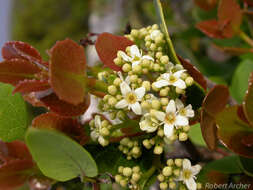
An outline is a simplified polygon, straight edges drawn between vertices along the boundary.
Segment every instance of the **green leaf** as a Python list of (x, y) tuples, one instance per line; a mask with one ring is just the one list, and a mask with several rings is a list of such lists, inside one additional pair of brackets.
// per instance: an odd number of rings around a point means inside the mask
[(205, 146), (206, 148), (206, 144), (202, 136), (200, 125), (199, 123), (197, 124), (196, 124), (192, 126), (191, 127), (189, 133), (189, 137), (191, 141), (195, 144), (201, 146)]
[(251, 159), (243, 157), (239, 157), (240, 165), (241, 168), (244, 172), (245, 173), (248, 175), (253, 177), (253, 159)]
[(81, 178), (85, 176), (92, 177), (96, 176), (98, 174), (97, 167), (95, 162), (91, 156), (84, 148), (74, 141), (68, 137), (62, 134), (55, 131), (50, 130), (30, 128), (26, 135), (26, 142), (32, 155), (38, 166), (44, 175), (53, 179), (60, 181), (66, 181), (80, 176)]
[(242, 103), (243, 100), (247, 89), (248, 89), (248, 79), (250, 74), (253, 70), (253, 61), (248, 59), (246, 59), (241, 62), (237, 68), (233, 77), (232, 82), (230, 89), (230, 91), (232, 95), (238, 102), (238, 103)]
[(0, 116), (0, 139), (7, 142), (13, 141), (19, 139), (23, 139), (24, 137), (25, 132), (29, 124), (29, 116), (26, 105), (20, 94), (18, 94), (12, 95), (13, 87), (7, 84), (0, 83)]

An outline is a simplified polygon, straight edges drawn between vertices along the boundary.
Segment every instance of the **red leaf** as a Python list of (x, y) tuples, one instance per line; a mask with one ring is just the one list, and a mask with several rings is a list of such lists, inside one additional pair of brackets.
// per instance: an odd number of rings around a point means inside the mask
[(49, 81), (43, 80), (26, 80), (19, 82), (16, 86), (16, 87), (13, 92), (14, 93), (19, 92), (23, 94), (29, 93), (32, 92), (42, 91), (46, 90), (50, 88), (50, 86), (48, 82)]
[(40, 72), (40, 70), (37, 66), (26, 60), (22, 59), (13, 59), (9, 60), (6, 60), (0, 63), (0, 81), (6, 83), (8, 83), (14, 85), (18, 84), (19, 82), (24, 80), (27, 79), (31, 79), (35, 78), (35, 74), (39, 72)]
[(237, 113), (238, 117), (243, 121), (244, 121), (244, 122), (249, 124), (249, 122), (246, 117), (244, 112), (243, 107), (241, 104), (239, 107), (238, 105)]
[(120, 50), (125, 51), (125, 49), (129, 46), (133, 45), (134, 43), (126, 38), (126, 37), (121, 36), (117, 36), (109, 33), (103, 33), (99, 35), (95, 44), (96, 50), (101, 60), (105, 66), (110, 68), (116, 71), (120, 71), (122, 69), (116, 65), (115, 65), (113, 60), (117, 57), (117, 52)]
[(33, 93), (25, 94), (23, 96), (24, 100), (31, 104), (32, 106), (37, 107), (47, 107), (36, 97), (36, 93), (35, 92), (31, 92)]
[(242, 20), (242, 12), (239, 5), (235, 0), (221, 0), (221, 1), (218, 8), (218, 22), (222, 24), (228, 20), (229, 20), (229, 26), (228, 30), (232, 32), (232, 36), (237, 32), (240, 27)]
[(243, 102), (243, 107), (245, 115), (247, 119), (251, 125), (252, 127), (253, 125), (253, 71), (250, 75), (249, 80), (249, 86), (247, 91), (246, 94), (245, 98)]
[(77, 105), (83, 102), (85, 95), (85, 77), (86, 59), (83, 47), (79, 45), (70, 39), (68, 39), (61, 41), (57, 42), (53, 48), (50, 51), (51, 58), (50, 59), (50, 76), (51, 84), (55, 92), (60, 99), (67, 102), (71, 104)]
[(248, 147), (253, 147), (253, 134), (249, 135), (243, 138), (242, 141), (243, 144)]
[(77, 119), (68, 118), (64, 118), (57, 115), (53, 113), (48, 113), (40, 115), (33, 120), (32, 125), (33, 127), (38, 128), (45, 128), (58, 130), (64, 133), (72, 138), (76, 140), (81, 144), (85, 144), (85, 143), (88, 139), (89, 138), (85, 135), (84, 131), (78, 122)]
[(30, 168), (31, 170), (34, 165), (32, 161), (27, 159), (21, 160), (15, 159), (17, 160), (12, 160), (1, 165), (0, 168), (0, 189), (5, 190), (12, 190), (23, 185), (30, 176), (31, 174), (32, 173), (27, 171), (29, 170)]
[(206, 91), (207, 88), (207, 83), (204, 77), (200, 71), (193, 65), (187, 60), (182, 58), (183, 57), (178, 56), (178, 57), (180, 61), (183, 66), (187, 71), (193, 78), (196, 82), (202, 86)]
[(34, 48), (28, 44), (23, 42), (17, 41), (13, 41), (5, 43), (2, 49), (2, 54), (3, 58), (8, 60), (11, 59), (16, 58), (20, 58), (28, 60), (31, 62), (35, 63), (40, 66), (42, 66), (39, 64), (44, 64), (42, 65), (47, 66), (47, 64), (43, 62), (39, 52)]
[(41, 102), (46, 106), (53, 112), (61, 116), (68, 117), (79, 116), (83, 114), (87, 109), (88, 108), (90, 103), (90, 99), (88, 95), (85, 100), (81, 103), (77, 105), (70, 104), (59, 99), (56, 95), (56, 94), (53, 93), (40, 99)]
[(223, 23), (220, 22), (219, 24), (218, 21), (215, 19), (210, 20), (204, 21), (197, 23), (196, 27), (208, 36), (212, 38), (218, 38), (222, 39), (225, 38), (229, 38), (233, 36), (233, 34), (227, 29), (229, 25), (228, 21), (224, 21)]
[(217, 3), (217, 0), (194, 0), (195, 4), (196, 4), (201, 8), (207, 11), (211, 10), (215, 8)]

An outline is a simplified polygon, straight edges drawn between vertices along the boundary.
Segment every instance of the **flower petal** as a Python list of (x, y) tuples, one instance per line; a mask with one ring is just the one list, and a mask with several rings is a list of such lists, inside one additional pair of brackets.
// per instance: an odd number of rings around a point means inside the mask
[(189, 190), (196, 190), (197, 189), (197, 185), (194, 179), (192, 178), (188, 178), (190, 179), (185, 180), (186, 185)]
[(195, 176), (196, 175), (200, 172), (201, 168), (201, 166), (197, 164), (198, 165), (192, 166), (191, 170), (193, 175)]
[(172, 73), (165, 73), (161, 75), (162, 78), (168, 81), (169, 81), (171, 74)]
[(131, 108), (133, 112), (137, 115), (141, 115), (142, 113), (141, 104), (140, 106), (139, 102), (137, 102), (135, 103), (130, 105)]
[(134, 67), (140, 64), (141, 61), (133, 61), (132, 63), (132, 67)]
[(177, 78), (180, 78), (182, 74), (183, 73), (187, 70), (180, 70), (172, 74)]
[(139, 101), (142, 99), (145, 94), (145, 88), (144, 87), (140, 87), (140, 88), (135, 89), (135, 93)]
[(152, 40), (156, 40), (154, 39), (159, 36), (160, 32), (159, 30), (155, 30), (151, 33), (150, 37)]
[(185, 126), (189, 125), (189, 121), (188, 118), (180, 115), (177, 115), (176, 118), (175, 125), (180, 126)]
[(120, 109), (127, 107), (128, 105), (127, 101), (124, 99), (122, 99), (122, 100), (118, 102), (115, 106), (115, 108)]
[(163, 122), (164, 122), (164, 121), (166, 114), (165, 113), (160, 111), (156, 111), (155, 113), (155, 117), (159, 120)]
[(160, 80), (156, 82), (155, 81), (154, 85), (156, 88), (160, 88), (166, 86), (168, 86), (170, 83), (168, 81), (164, 80)]
[(154, 61), (154, 60), (151, 56), (147, 55), (146, 55), (141, 58), (143, 59), (145, 59), (149, 60)]
[(182, 79), (178, 79), (177, 81), (173, 83), (173, 86), (175, 86), (181, 89), (185, 89), (186, 88), (186, 84), (185, 83)]
[(170, 100), (170, 101), (167, 106), (166, 109), (166, 113), (175, 113), (176, 112), (176, 108), (175, 101), (174, 100)]
[(96, 141), (99, 136), (99, 135), (96, 131), (92, 131), (90, 134), (92, 140), (95, 141)]
[(186, 170), (184, 169), (189, 169), (190, 171), (191, 167), (191, 163), (190, 160), (186, 159), (184, 159), (183, 162), (183, 169)]
[(185, 107), (186, 111), (186, 116), (189, 117), (194, 117), (194, 114), (195, 116), (193, 109), (192, 111), (192, 106), (191, 105), (187, 105), (189, 106)]
[(174, 127), (175, 126), (171, 125), (165, 124), (164, 127), (164, 132), (165, 136), (169, 138), (170, 137), (173, 135)]
[(118, 52), (120, 56), (121, 56), (124, 61), (129, 62), (131, 61), (131, 57), (128, 56), (125, 52), (121, 51)]
[(184, 106), (183, 102), (179, 99), (177, 98), (175, 101), (177, 110), (181, 110), (180, 109), (184, 108)]
[(123, 96), (127, 96), (125, 95), (131, 92), (131, 89), (129, 85), (128, 85), (125, 81), (121, 83), (120, 86), (121, 92)]
[(95, 127), (100, 128), (101, 126), (101, 119), (99, 115), (96, 115), (95, 118)]
[(144, 131), (149, 132), (147, 133), (151, 133), (155, 131), (156, 131), (156, 130), (158, 126), (158, 125), (154, 127), (155, 126), (151, 126), (151, 122), (147, 121), (148, 120), (144, 120), (139, 123), (140, 127), (141, 130)]
[(132, 45), (130, 48), (130, 53), (132, 58), (134, 58), (136, 56), (137, 57), (141, 57), (141, 55), (140, 51), (136, 45)]

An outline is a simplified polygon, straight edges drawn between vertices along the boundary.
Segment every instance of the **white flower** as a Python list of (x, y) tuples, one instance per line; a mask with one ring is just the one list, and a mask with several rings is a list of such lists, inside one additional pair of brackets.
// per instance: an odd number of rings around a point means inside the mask
[(185, 72), (185, 70), (182, 70), (178, 71), (174, 73), (173, 74), (170, 70), (169, 73), (165, 73), (161, 75), (161, 77), (162, 79), (157, 81), (157, 82), (154, 83), (154, 84), (156, 88), (160, 88), (165, 86), (169, 86), (171, 85), (177, 87), (181, 89), (185, 89), (186, 87), (186, 86), (185, 82), (181, 79), (180, 78), (183, 72)]
[(188, 106), (184, 107), (184, 105), (182, 101), (178, 99), (177, 98), (175, 102), (176, 104), (176, 105), (179, 115), (183, 117), (190, 118), (194, 117), (194, 110), (192, 110), (192, 106), (190, 103)]
[(145, 132), (151, 133), (157, 130), (157, 129), (159, 125), (159, 124), (158, 120), (153, 117), (148, 113), (146, 114), (142, 117), (142, 119), (140, 123), (139, 122), (140, 128), (143, 131), (147, 131)]
[(131, 62), (133, 67), (139, 64), (140, 64), (141, 60), (146, 59), (154, 61), (154, 59), (150, 56), (146, 55), (142, 56), (142, 52), (140, 51), (136, 45), (132, 45), (130, 48), (130, 56), (128, 56), (125, 52), (121, 51), (119, 51), (120, 56), (122, 57), (124, 61), (129, 62)]
[(99, 138), (100, 135), (99, 132), (102, 127), (101, 121), (101, 117), (98, 115), (96, 115), (94, 121), (95, 121), (94, 124), (95, 125), (94, 128), (90, 129), (92, 130), (91, 135), (92, 140), (95, 141)]
[(131, 89), (129, 85), (125, 82), (122, 82), (120, 85), (121, 92), (123, 97), (123, 99), (116, 104), (115, 107), (118, 109), (122, 109), (126, 107), (128, 107), (128, 109), (131, 109), (135, 114), (140, 115), (142, 114), (142, 110), (139, 101), (141, 101), (143, 97), (145, 94), (145, 88), (143, 87), (138, 88), (134, 90)]
[(176, 126), (186, 126), (190, 123), (189, 122), (187, 118), (187, 117), (182, 116), (178, 113), (176, 104), (174, 100), (170, 100), (166, 108), (166, 113), (160, 111), (156, 111), (155, 113), (155, 117), (159, 120), (164, 124), (164, 132), (165, 136), (169, 138), (170, 137), (173, 135), (175, 125)]
[(184, 182), (189, 190), (195, 190), (197, 189), (197, 185), (195, 181), (196, 177), (196, 175), (200, 172), (201, 168), (201, 166), (199, 165), (191, 166), (191, 162), (187, 159), (185, 159), (184, 158), (182, 167), (183, 167), (178, 180)]
[(161, 35), (163, 34), (158, 30), (153, 30), (150, 35), (150, 38), (153, 40), (155, 40), (155, 38), (160, 36)]

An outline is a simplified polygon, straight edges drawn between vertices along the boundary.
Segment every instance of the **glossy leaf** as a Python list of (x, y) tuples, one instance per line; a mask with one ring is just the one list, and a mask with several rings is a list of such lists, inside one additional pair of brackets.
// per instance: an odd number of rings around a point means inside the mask
[(0, 84), (0, 112), (2, 115), (0, 118), (0, 139), (7, 142), (12, 141), (18, 139), (23, 139), (24, 134), (29, 124), (29, 116), (25, 102), (19, 94), (12, 95), (13, 87), (7, 84)]
[(238, 103), (242, 103), (245, 97), (245, 94), (248, 88), (248, 84), (250, 73), (253, 72), (253, 61), (249, 59), (245, 59), (238, 65), (233, 76), (232, 81), (230, 88), (231, 95), (236, 99)]
[(253, 147), (253, 134), (252, 134), (245, 136), (242, 140), (241, 138), (241, 142), (246, 146), (249, 147)]
[(249, 122), (247, 118), (246, 117), (245, 113), (243, 109), (243, 106), (241, 105), (239, 105), (237, 110), (237, 114), (240, 119), (246, 123), (249, 124)]
[(129, 46), (133, 45), (134, 43), (126, 38), (126, 37), (114, 35), (109, 33), (103, 33), (98, 36), (98, 37), (95, 44), (96, 50), (98, 54), (99, 57), (103, 63), (105, 67), (108, 67), (116, 71), (120, 71), (122, 69), (116, 65), (115, 66), (114, 60), (117, 56), (117, 52), (120, 50), (125, 51), (125, 49)]
[(50, 178), (60, 181), (65, 181), (78, 177), (84, 178), (82, 177), (86, 176), (91, 177), (95, 177), (98, 173), (97, 167), (95, 162), (89, 153), (80, 145), (68, 137), (58, 132), (52, 130), (38, 129), (34, 128), (30, 128), (27, 133), (26, 138), (26, 142), (32, 155), (38, 166), (44, 175)]
[(78, 119), (67, 118), (61, 117), (53, 113), (48, 113), (40, 115), (33, 120), (32, 125), (33, 127), (41, 129), (52, 129), (63, 132), (65, 134), (75, 140), (81, 144), (85, 144), (85, 143), (88, 139), (89, 138), (85, 135), (84, 130), (80, 125), (77, 120)]
[(67, 39), (62, 41), (57, 42), (54, 46), (50, 51), (50, 76), (51, 84), (55, 92), (60, 99), (71, 104), (77, 105), (83, 102), (84, 98), (86, 94), (85, 89), (85, 77), (86, 59), (83, 47), (79, 45), (70, 39)]
[(196, 4), (201, 8), (207, 11), (211, 10), (215, 8), (217, 3), (217, 0), (194, 0), (195, 4)]
[(232, 106), (234, 107), (229, 107), (227, 108), (217, 115), (216, 120), (218, 128), (218, 136), (225, 146), (229, 148), (232, 151), (242, 156), (253, 158), (253, 147), (247, 147), (247, 146), (243, 144), (242, 139), (247, 136), (253, 134), (253, 129), (241, 120), (239, 119), (237, 115), (237, 111), (238, 107), (236, 106)]
[(184, 68), (185, 69), (187, 70), (188, 74), (190, 74), (191, 78), (192, 76), (193, 78), (196, 82), (202, 86), (202, 88), (206, 90), (207, 86), (207, 83), (202, 73), (193, 65), (188, 60), (184, 59), (179, 56), (178, 56), (180, 61)]
[(249, 80), (249, 85), (248, 90), (247, 90), (245, 99), (243, 103), (244, 112), (246, 116), (246, 117), (252, 126), (253, 128), (253, 71), (250, 75)]
[(239, 158), (240, 164), (240, 166), (244, 172), (245, 173), (250, 176), (253, 177), (253, 159), (242, 157)]
[(14, 93), (18, 92), (22, 94), (30, 93), (32, 92), (43, 91), (48, 89), (51, 88), (48, 81), (46, 80), (26, 80), (19, 82), (16, 86), (13, 92)]
[(234, 0), (221, 0), (220, 4), (219, 2), (218, 13), (218, 21), (219, 23), (223, 23), (228, 20), (229, 20), (229, 31), (231, 31), (233, 35), (239, 30), (242, 20), (242, 13), (239, 4)]
[(34, 79), (36, 73), (40, 72), (40, 70), (37, 66), (26, 60), (22, 59), (12, 59), (10, 60), (6, 60), (0, 63), (0, 82), (8, 83), (14, 85), (18, 84), (19, 82), (24, 80), (27, 79)]
[(190, 139), (193, 143), (197, 145), (206, 147), (206, 144), (203, 138), (200, 125), (198, 122), (198, 124), (192, 125), (190, 129), (189, 134), (188, 134)]
[(67, 117), (78, 116), (82, 115), (88, 108), (90, 104), (90, 98), (88, 95), (86, 98), (83, 102), (77, 105), (75, 105), (65, 102), (61, 100), (53, 93), (50, 94), (45, 96), (40, 99), (41, 102), (53, 112), (59, 115)]

